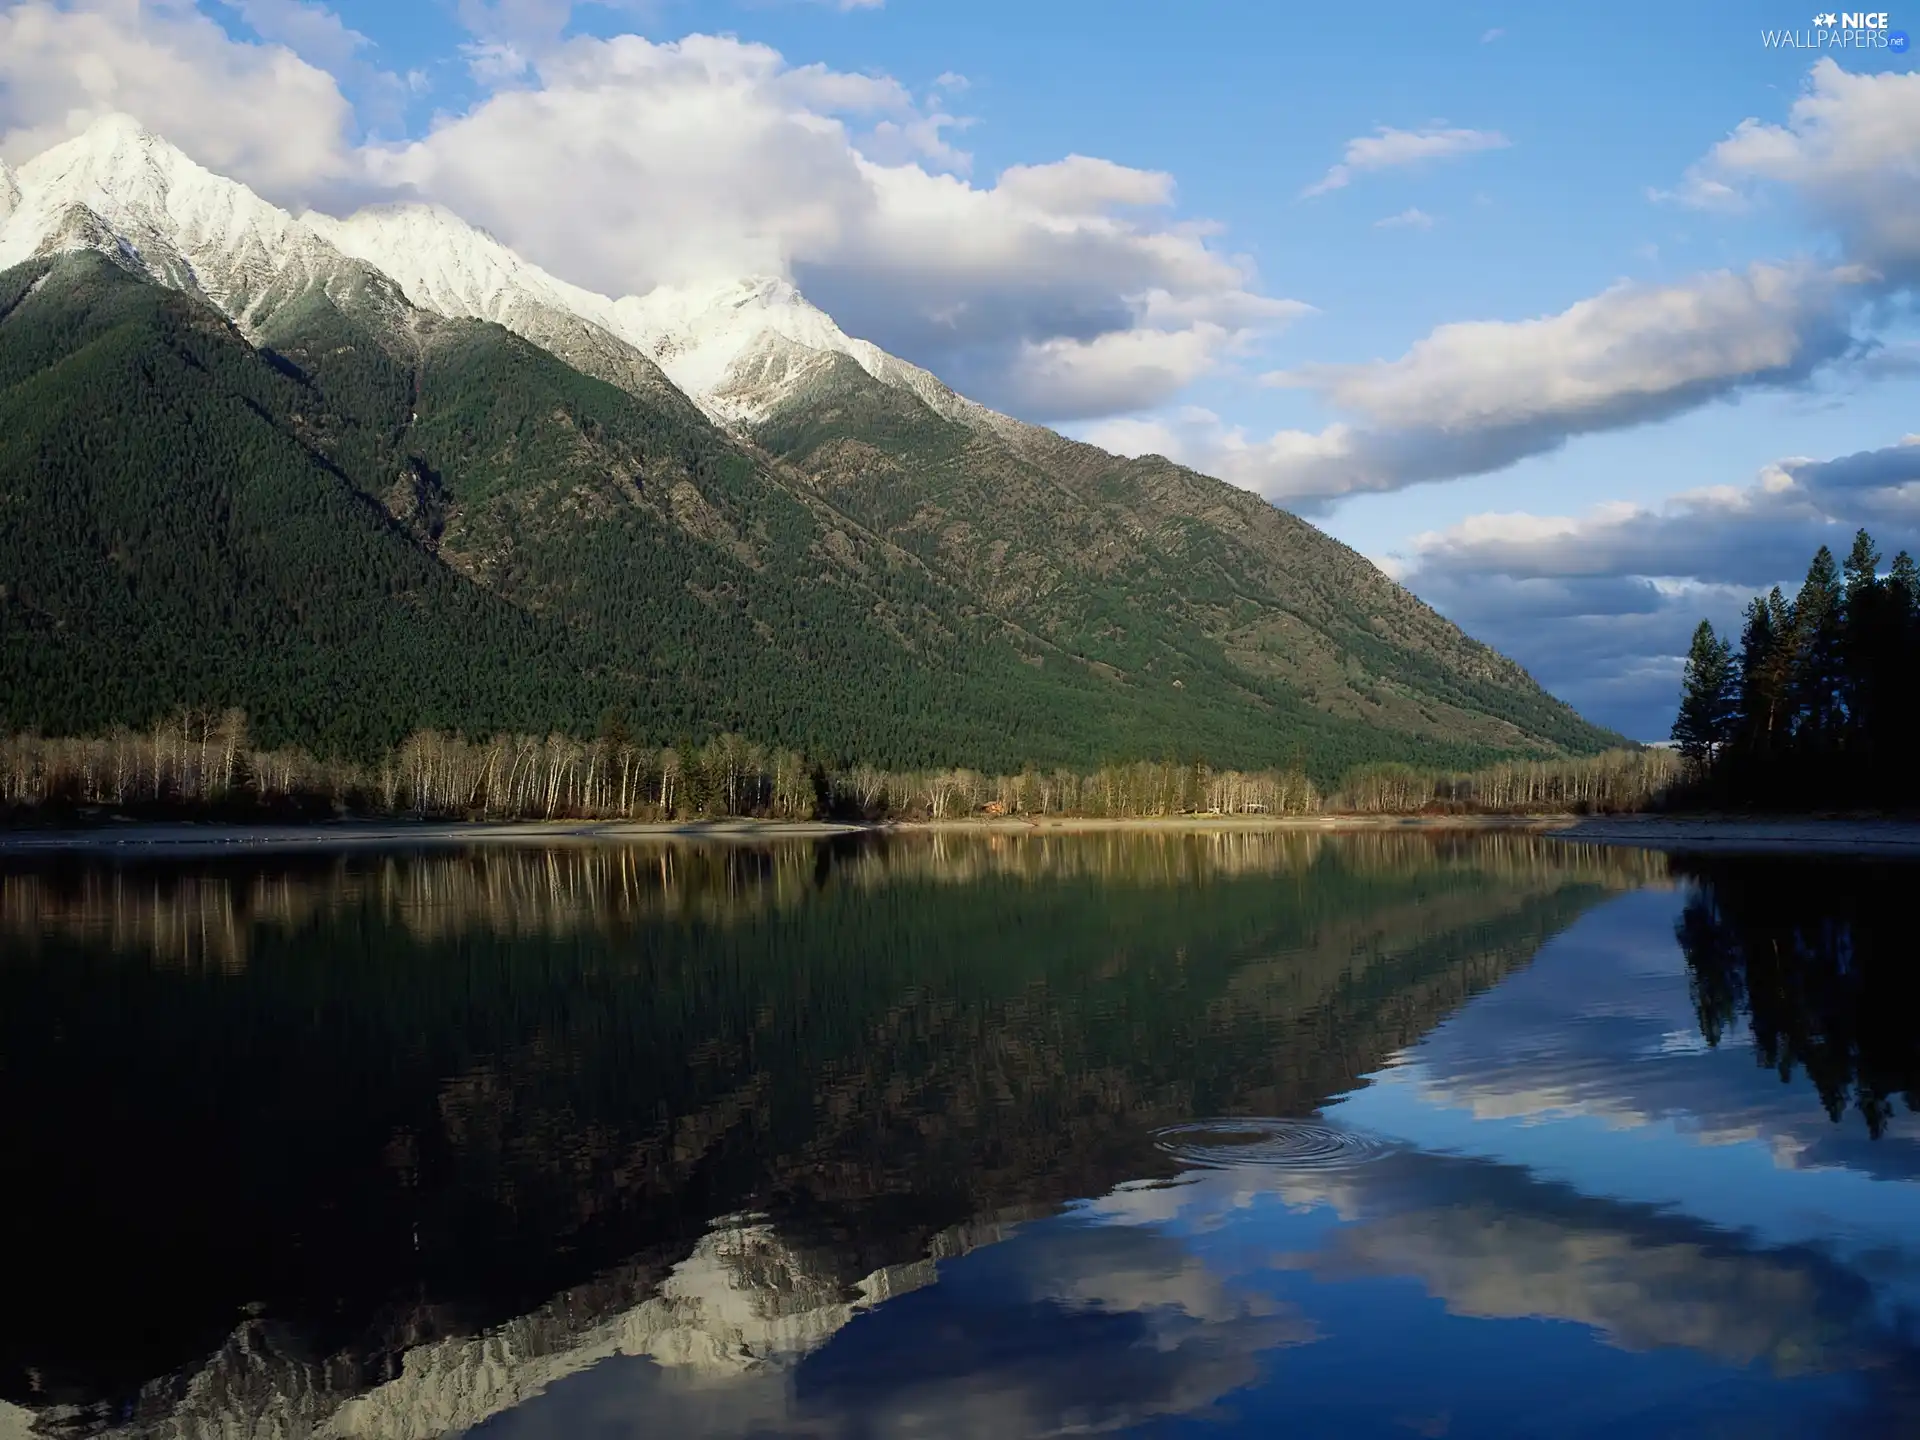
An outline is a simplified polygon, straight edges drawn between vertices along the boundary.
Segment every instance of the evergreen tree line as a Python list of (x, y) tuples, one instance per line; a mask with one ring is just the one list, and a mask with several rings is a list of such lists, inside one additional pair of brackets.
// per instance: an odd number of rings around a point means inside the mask
[(1038, 768), (998, 775), (962, 768), (898, 771), (867, 765), (832, 769), (789, 748), (768, 747), (729, 732), (698, 745), (659, 747), (636, 742), (610, 717), (594, 740), (509, 734), (474, 742), (442, 731), (419, 731), (374, 764), (317, 758), (303, 751), (254, 746), (244, 711), (183, 711), (168, 722), (138, 731), (122, 727), (97, 738), (0, 738), (0, 813), (27, 816), (77, 813), (327, 816), (346, 814), (485, 820), (667, 820), (716, 816), (872, 822), (993, 816), (1156, 817), (1451, 812), (1573, 812), (1637, 810), (1655, 803), (1673, 779), (1678, 763), (1666, 752), (1646, 750), (1503, 764), (1470, 773), (1422, 771), (1401, 764), (1361, 767), (1337, 791), (1323, 791), (1301, 770), (1216, 770), (1203, 763), (1169, 761), (1114, 764), (1089, 771)]
[(1696, 803), (1802, 807), (1908, 805), (1920, 800), (1920, 762), (1911, 744), (1920, 711), (1920, 575), (1910, 554), (1900, 551), (1884, 575), (1872, 537), (1860, 529), (1842, 567), (1824, 545), (1812, 559), (1805, 581), (1790, 601), (1777, 586), (1748, 605), (1737, 649), (1703, 620), (1692, 639), (1673, 736), (1687, 767), (1681, 798)]

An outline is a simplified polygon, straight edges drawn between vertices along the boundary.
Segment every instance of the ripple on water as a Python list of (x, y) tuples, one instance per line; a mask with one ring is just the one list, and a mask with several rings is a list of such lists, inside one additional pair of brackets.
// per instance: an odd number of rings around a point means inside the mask
[(1155, 1140), (1161, 1150), (1188, 1164), (1218, 1168), (1257, 1167), (1299, 1171), (1323, 1171), (1347, 1169), (1377, 1159), (1395, 1148), (1382, 1139), (1308, 1120), (1234, 1117), (1185, 1123), (1156, 1131)]

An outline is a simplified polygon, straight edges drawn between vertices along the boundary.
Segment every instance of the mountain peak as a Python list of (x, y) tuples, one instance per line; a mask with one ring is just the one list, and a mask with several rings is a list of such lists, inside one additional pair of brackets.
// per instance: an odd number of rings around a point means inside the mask
[(152, 142), (167, 143), (135, 117), (125, 112), (108, 112), (94, 118), (77, 138), (98, 145), (138, 142)]
[(106, 115), (98, 115), (68, 144), (80, 144), (98, 152), (129, 146), (148, 148), (162, 146), (173, 151), (173, 144), (152, 131), (123, 109), (110, 109)]
[[(244, 329), (263, 322), (271, 280), (291, 268), (307, 280), (325, 280), (347, 257), (389, 277), (412, 304), (435, 314), (499, 323), (578, 363), (607, 347), (574, 328), (582, 323), (659, 368), (711, 417), (733, 425), (760, 419), (836, 355), (851, 358), (876, 381), (911, 392), (947, 417), (979, 424), (988, 413), (956, 396), (930, 374), (848, 334), (783, 275), (762, 273), (661, 286), (616, 300), (560, 279), (523, 258), (490, 233), (437, 203), (392, 202), (371, 206), (341, 220), (313, 211), (296, 220), (237, 182), (212, 174), (128, 114), (110, 114), (22, 167), (12, 204), (0, 176), (0, 269), (45, 249), (100, 248), (113, 236), (117, 254), (150, 277), (209, 297)], [(632, 359), (619, 359), (614, 370), (631, 382)], [(93, 218), (76, 222), (75, 206)]]
[(347, 261), (315, 234), (241, 183), (213, 173), (129, 115), (109, 114), (96, 119), (83, 132), (24, 163), (14, 178), (19, 197), (0, 225), (0, 269), (39, 253), (80, 248), (100, 249), (159, 283), (207, 298), (245, 330), (262, 321), (276, 294), (283, 299), (303, 286), (341, 276)]
[(3, 224), (19, 202), (21, 193), (16, 176), (4, 160), (0, 158), (0, 224)]
[(310, 211), (302, 223), (339, 250), (382, 271), (398, 283), (411, 302), (441, 315), (492, 320), (512, 328), (516, 307), (530, 303), (567, 312), (604, 327), (611, 301), (561, 281), (526, 261), (490, 233), (438, 204), (394, 202), (369, 206), (341, 220)]
[[(180, 177), (196, 174), (209, 182), (227, 184), (195, 164), (184, 153), (128, 115), (117, 113), (100, 116), (79, 134), (48, 149), (22, 166), (18, 176), (23, 192), (59, 187), (73, 192), (90, 189), (135, 200), (160, 198)], [(69, 198), (87, 203), (85, 196), (75, 192)]]
[(469, 222), (447, 207), (436, 202), (410, 201), (390, 201), (368, 205), (342, 221), (312, 211), (302, 218), (317, 228), (357, 229), (433, 239), (471, 242), (476, 239), (503, 251), (508, 248), (487, 229)]

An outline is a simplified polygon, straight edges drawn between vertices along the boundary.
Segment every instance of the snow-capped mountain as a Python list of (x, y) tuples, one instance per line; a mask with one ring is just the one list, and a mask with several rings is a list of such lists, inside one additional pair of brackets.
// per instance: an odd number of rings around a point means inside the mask
[(96, 250), (156, 282), (205, 298), (251, 335), (280, 305), (317, 285), (338, 296), (369, 293), (391, 304), (399, 298), (385, 278), (342, 255), (311, 229), (240, 184), (214, 174), (125, 116), (109, 116), (23, 165), (10, 181), (16, 198), (0, 210), (0, 269), (42, 254), (83, 248)]
[(957, 395), (929, 372), (849, 335), (784, 279), (760, 276), (612, 298), (566, 282), (523, 259), (493, 236), (439, 206), (377, 205), (340, 220), (314, 211), (296, 218), (236, 182), (213, 174), (126, 116), (109, 116), (12, 172), (0, 166), (0, 269), (45, 253), (84, 248), (99, 251), (154, 281), (206, 298), (251, 336), (283, 302), (319, 284), (338, 300), (376, 280), (385, 304), (404, 300), (427, 314), (497, 322), (580, 370), (640, 395), (660, 400), (676, 387), (717, 422), (748, 429), (847, 356), (876, 381), (914, 395), (944, 417), (1007, 434), (1026, 428)]
[(822, 371), (834, 354), (850, 357), (875, 379), (916, 395), (940, 413), (969, 422), (998, 417), (956, 395), (933, 375), (846, 333), (783, 278), (753, 277), (704, 286), (670, 287), (616, 299), (571, 284), (526, 261), (491, 235), (441, 207), (384, 204), (363, 210), (343, 220), (310, 213), (303, 220), (339, 249), (392, 276), (413, 304), (434, 314), (492, 320), (587, 370), (565, 346), (565, 315), (644, 353), (711, 417), (725, 424), (753, 424)]
[(931, 373), (848, 334), (783, 278), (756, 276), (710, 286), (666, 287), (612, 303), (621, 331), (650, 352), (678, 383), (720, 419), (751, 424), (769, 414), (780, 402), (804, 388), (837, 354), (854, 360), (872, 379), (912, 394), (949, 419), (996, 428), (1018, 424), (956, 394)]
[(430, 314), (495, 322), (553, 354), (575, 368), (647, 399), (685, 403), (684, 387), (677, 388), (646, 350), (621, 334), (612, 317), (612, 301), (559, 280), (527, 262), (489, 234), (439, 206), (381, 204), (342, 220), (311, 211), (301, 221), (334, 247), (392, 278), (412, 304)]

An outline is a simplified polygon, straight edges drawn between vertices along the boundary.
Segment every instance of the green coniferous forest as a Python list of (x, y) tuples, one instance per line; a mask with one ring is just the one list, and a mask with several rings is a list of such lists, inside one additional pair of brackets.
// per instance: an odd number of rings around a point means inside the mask
[[(590, 377), (496, 326), (425, 316), (390, 294), (312, 291), (284, 303), (249, 341), (200, 300), (154, 286), (90, 252), (34, 261), (0, 277), (0, 729), (62, 736), (144, 725), (184, 709), (244, 708), (259, 743), (352, 757), (384, 754), (412, 732), (596, 734), (614, 718), (625, 734), (664, 745), (733, 731), (831, 763), (1016, 769), (1168, 756), (1245, 767), (1298, 765), (1327, 785), (1356, 765), (1393, 761), (1451, 767), (1604, 748), (1610, 740), (1324, 535), (1219, 481), (1117, 461), (1060, 439), (1052, 452), (989, 452), (908, 396), (891, 419), (816, 396), (810, 431), (791, 409), (758, 446), (722, 433), (687, 405), (645, 400)], [(850, 478), (845, 455), (856, 440), (885, 464)], [(1020, 577), (1012, 584), (977, 557), (1013, 553)], [(975, 544), (991, 522), (1012, 533)]]
[(1805, 581), (1790, 600), (1779, 587), (1750, 601), (1737, 645), (1702, 621), (1688, 657), (1674, 738), (1690, 765), (1690, 798), (1698, 802), (1783, 807), (1904, 806), (1920, 803), (1920, 764), (1913, 755), (1912, 733), (1920, 707), (1920, 571), (1904, 550), (1881, 572), (1882, 556), (1867, 531), (1858, 531), (1843, 564), (1823, 545), (1810, 563)]

